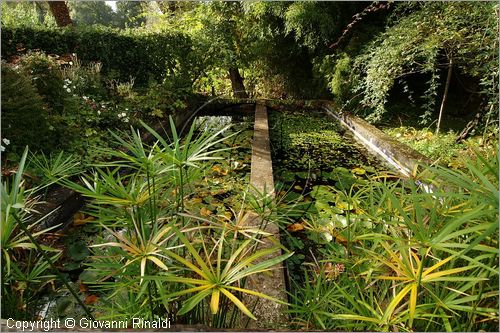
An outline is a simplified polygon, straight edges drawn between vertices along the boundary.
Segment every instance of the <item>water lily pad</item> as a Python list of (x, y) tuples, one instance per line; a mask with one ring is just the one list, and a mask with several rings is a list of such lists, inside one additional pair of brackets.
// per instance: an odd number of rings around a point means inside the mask
[(204, 217), (208, 217), (208, 216), (212, 215), (212, 211), (204, 207), (203, 206), (200, 210), (200, 215)]
[(343, 201), (341, 201), (336, 203), (336, 207), (341, 210), (345, 211), (346, 210), (350, 210), (354, 209), (354, 207), (353, 205)]
[(287, 226), (287, 230), (291, 232), (295, 232), (299, 231), (304, 230), (304, 228), (303, 224), (299, 223), (295, 223)]
[(321, 200), (326, 202), (330, 201), (331, 202), (335, 202), (336, 198), (336, 194), (331, 191), (333, 190), (329, 187), (324, 185), (313, 186), (313, 191), (311, 192), (311, 196), (317, 200)]
[(56, 310), (58, 315), (62, 317), (71, 314), (69, 313), (73, 313), (75, 305), (73, 298), (69, 296), (68, 296), (61, 298), (57, 301), (57, 305)]
[(76, 261), (81, 261), (85, 259), (90, 253), (85, 243), (81, 242), (77, 242), (72, 244), (68, 247), (68, 256), (72, 259)]
[(284, 200), (289, 202), (298, 201), (302, 199), (304, 197), (300, 194), (295, 192), (289, 192), (285, 195)]
[(80, 269), (81, 265), (81, 263), (79, 260), (78, 262), (74, 261), (68, 261), (63, 264), (63, 267), (65, 271), (71, 271), (75, 270)]
[(80, 274), (79, 278), (82, 283), (93, 283), (97, 281), (97, 273), (94, 271), (87, 269)]

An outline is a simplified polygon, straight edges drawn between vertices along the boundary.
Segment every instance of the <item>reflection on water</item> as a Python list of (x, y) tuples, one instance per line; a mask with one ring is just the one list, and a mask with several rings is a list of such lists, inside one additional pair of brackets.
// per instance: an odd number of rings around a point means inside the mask
[(198, 116), (195, 120), (196, 127), (197, 129), (207, 131), (220, 129), (233, 123), (233, 117), (231, 116)]

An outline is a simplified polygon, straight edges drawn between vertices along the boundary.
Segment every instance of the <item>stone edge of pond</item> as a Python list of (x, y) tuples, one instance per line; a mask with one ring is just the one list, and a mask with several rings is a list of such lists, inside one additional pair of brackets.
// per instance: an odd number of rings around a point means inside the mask
[(429, 165), (433, 162), (427, 157), (406, 145), (391, 137), (379, 129), (360, 118), (349, 113), (341, 113), (337, 111), (338, 107), (333, 102), (325, 101), (322, 106), (347, 129), (353, 134), (355, 138), (359, 141), (371, 152), (381, 157), (401, 173), (406, 176), (410, 176), (419, 165)]

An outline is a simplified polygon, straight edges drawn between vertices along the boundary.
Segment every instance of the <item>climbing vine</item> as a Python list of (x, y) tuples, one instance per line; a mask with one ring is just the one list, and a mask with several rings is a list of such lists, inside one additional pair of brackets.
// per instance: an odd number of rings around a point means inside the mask
[(363, 53), (356, 58), (357, 75), (362, 78), (357, 88), (364, 93), (363, 104), (373, 110), (369, 117), (373, 120), (379, 120), (386, 110), (385, 106), (390, 92), (397, 79), (409, 77), (413, 74), (426, 74), (431, 76), (424, 97), (425, 102), (423, 108), (426, 113), (436, 104), (435, 98), (440, 98), (436, 93), (438, 83), (437, 76), (443, 68), (447, 68), (450, 58), (453, 58), (457, 71), (480, 79), (483, 94), (491, 101), (496, 101), (498, 69), (497, 11), (498, 6), (492, 3), (461, 3), (400, 4), (399, 9), (394, 12), (391, 25), (372, 42), (366, 46)]

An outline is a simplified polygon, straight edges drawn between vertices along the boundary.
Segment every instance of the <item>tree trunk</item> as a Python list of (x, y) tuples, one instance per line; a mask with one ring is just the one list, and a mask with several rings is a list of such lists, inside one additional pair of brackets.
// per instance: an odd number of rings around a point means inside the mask
[(73, 23), (71, 19), (69, 9), (65, 1), (48, 1), (49, 6), (51, 12), (54, 17), (58, 27), (64, 27), (70, 25), (74, 24)]
[(233, 93), (233, 97), (238, 98), (248, 98), (248, 94), (247, 93), (243, 82), (243, 78), (241, 76), (237, 67), (233, 67), (229, 68), (229, 74), (231, 82)]
[(469, 121), (465, 127), (461, 132), (455, 141), (456, 143), (460, 143), (461, 142), (469, 137), (473, 129), (478, 125), (482, 115), (479, 111), (475, 116), (473, 120)]
[(436, 135), (439, 133), (442, 117), (446, 101), (447, 101), (448, 93), (449, 88), (452, 74), (453, 64), (453, 59), (454, 58), (450, 57), (447, 78), (444, 93), (442, 101), (440, 108), (439, 114), (436, 131)]

